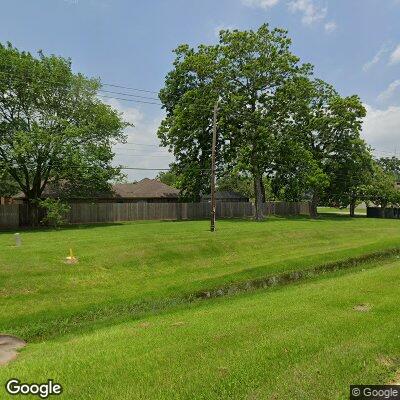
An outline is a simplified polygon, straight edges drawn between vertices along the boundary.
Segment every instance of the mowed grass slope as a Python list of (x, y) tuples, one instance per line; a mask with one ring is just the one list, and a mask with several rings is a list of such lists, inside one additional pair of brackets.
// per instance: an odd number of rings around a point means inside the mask
[[(228, 298), (215, 299), (165, 314), (125, 323), (79, 335), (71, 334), (41, 343), (32, 344), (23, 350), (19, 358), (0, 371), (0, 383), (14, 376), (25, 382), (42, 382), (51, 377), (64, 386), (64, 399), (261, 399), (332, 400), (349, 398), (349, 384), (383, 384), (391, 381), (400, 367), (400, 263), (397, 259), (369, 269), (321, 277), (305, 283)], [(365, 305), (367, 312), (353, 310), (356, 305)], [(7, 397), (1, 389), (2, 396)]]
[[(20, 335), (28, 340), (37, 336), (46, 337), (51, 325), (63, 324), (67, 327), (91, 309), (95, 319), (97, 313), (107, 307), (164, 300), (169, 297), (176, 297), (238, 281), (242, 281), (310, 267), (376, 251), (400, 246), (400, 223), (394, 220), (336, 217), (327, 216), (315, 221), (304, 218), (270, 218), (262, 223), (247, 221), (218, 221), (218, 231), (213, 234), (208, 232), (208, 221), (172, 222), (141, 222), (102, 226), (85, 226), (53, 231), (22, 232), (23, 246), (15, 249), (12, 232), (0, 233), (0, 332)], [(63, 262), (72, 247), (80, 263), (72, 266)]]

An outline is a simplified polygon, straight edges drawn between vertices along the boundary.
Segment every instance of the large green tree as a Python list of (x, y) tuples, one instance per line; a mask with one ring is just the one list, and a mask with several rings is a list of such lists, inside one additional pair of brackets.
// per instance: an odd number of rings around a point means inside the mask
[(372, 178), (370, 182), (364, 186), (364, 199), (378, 205), (382, 208), (382, 216), (385, 217), (385, 209), (390, 205), (395, 206), (399, 206), (400, 202), (400, 191), (396, 187), (396, 180), (394, 176), (391, 172), (386, 172), (378, 163), (374, 163), (373, 168)]
[(109, 181), (120, 176), (120, 168), (112, 166), (113, 153), (112, 145), (124, 139), (123, 131), (126, 126), (119, 113), (101, 102), (96, 95), (101, 85), (97, 79), (89, 79), (82, 75), (73, 73), (70, 60), (54, 56), (46, 56), (40, 52), (37, 58), (28, 53), (20, 51), (9, 44), (5, 46), (0, 45), (0, 169), (6, 173), (24, 194), (30, 207), (30, 220), (33, 225), (37, 223), (37, 204), (47, 186), (52, 185), (65, 189), (69, 193), (89, 193), (101, 190), (109, 190)]
[[(159, 96), (167, 113), (159, 128), (158, 135), (163, 146), (168, 147), (175, 157), (175, 161), (171, 166), (172, 172), (180, 178), (181, 197), (188, 201), (198, 201), (202, 193), (208, 192), (210, 184), (212, 121), (213, 123), (213, 109), (218, 97), (217, 87), (218, 53), (216, 48), (211, 46), (200, 46), (196, 51), (187, 45), (181, 45), (174, 51), (176, 56), (174, 63), (174, 68), (166, 77), (165, 87), (161, 90)], [(221, 140), (218, 141), (219, 154), (221, 146)]]
[(325, 200), (327, 204), (342, 208), (349, 206), (350, 216), (354, 218), (356, 205), (364, 199), (365, 186), (372, 181), (374, 166), (373, 158), (369, 149), (365, 142), (359, 138), (355, 138), (347, 137), (348, 140), (338, 141), (335, 153), (330, 157), (328, 168), (330, 179), (330, 184), (325, 195)]
[(274, 140), (274, 111), (278, 106), (275, 100), (275, 92), (290, 78), (309, 74), (312, 68), (308, 65), (299, 66), (299, 59), (290, 52), (291, 41), (283, 29), (270, 29), (266, 23), (256, 31), (221, 31), (219, 44), (214, 46), (199, 46), (196, 50), (186, 45), (181, 46), (175, 51), (176, 57), (173, 70), (167, 76), (165, 86), (160, 93), (160, 98), (168, 114), (159, 128), (159, 136), (163, 144), (170, 147), (178, 161), (173, 165), (190, 185), (190, 191), (194, 190), (193, 197), (196, 197), (209, 186), (209, 175), (212, 129), (212, 111), (215, 103), (219, 98), (218, 141), (218, 152), (219, 172), (236, 167), (243, 173), (249, 173), (253, 177), (257, 220), (263, 219), (261, 203), (265, 200), (263, 182), (263, 176), (271, 168)]
[(222, 121), (225, 126), (226, 135), (224, 139), (230, 143), (227, 164), (232, 163), (239, 166), (242, 171), (248, 172), (252, 175), (254, 183), (255, 211), (255, 216), (258, 221), (263, 218), (261, 203), (265, 201), (264, 174), (271, 174), (278, 129), (275, 122), (277, 114), (282, 108), (286, 108), (285, 100), (276, 95), (287, 81), (296, 77), (305, 76), (311, 74), (311, 66), (307, 64), (301, 66), (299, 58), (290, 51), (291, 41), (284, 29), (270, 29), (268, 25), (264, 24), (256, 31), (222, 31), (220, 35), (220, 49), (222, 62), (222, 70), (226, 79), (226, 92), (224, 96), (227, 105)]
[(394, 156), (390, 157), (382, 157), (377, 160), (377, 162), (380, 166), (385, 172), (390, 173), (394, 176), (397, 182), (400, 182), (400, 159), (397, 157)]
[[(289, 174), (292, 182), (296, 182), (298, 194), (303, 186), (303, 192), (309, 196), (311, 201), (311, 215), (316, 218), (318, 204), (329, 196), (329, 192), (342, 202), (354, 204), (353, 191), (364, 182), (364, 172), (371, 158), (368, 149), (360, 138), (362, 120), (365, 115), (365, 109), (357, 96), (341, 97), (332, 86), (318, 79), (312, 80), (306, 77), (296, 77), (285, 84), (278, 96), (287, 102), (287, 107), (279, 110), (277, 121), (278, 129), (282, 132), (279, 136), (276, 163), (277, 178)], [(357, 168), (364, 168), (355, 175)], [(286, 166), (289, 161), (293, 168)], [(361, 152), (360, 156), (355, 156), (356, 152)], [(290, 190), (294, 191), (291, 185)]]
[[(217, 191), (234, 191), (239, 193), (245, 196), (254, 201), (255, 194), (254, 193), (254, 183), (253, 179), (249, 173), (238, 172), (236, 169), (226, 171), (217, 179)], [(271, 191), (271, 183), (267, 177), (264, 176), (263, 185), (265, 192), (265, 198), (269, 200), (273, 200), (273, 195)]]
[(275, 165), (272, 180), (272, 190), (277, 199), (287, 201), (301, 201), (310, 198), (315, 193), (322, 193), (329, 185), (329, 180), (327, 175), (319, 164), (313, 157), (313, 153), (300, 142), (286, 139), (280, 140), (276, 150), (274, 161)]
[(212, 110), (215, 103), (219, 103), (217, 154), (219, 177), (228, 176), (234, 171), (239, 176), (251, 176), (253, 182), (256, 216), (257, 221), (263, 218), (261, 205), (265, 200), (264, 180), (267, 176), (276, 197), (286, 200), (311, 199), (311, 216), (317, 216), (317, 206), (323, 200), (350, 204), (353, 210), (360, 187), (364, 184), (371, 166), (371, 159), (369, 150), (360, 138), (362, 120), (365, 115), (365, 110), (358, 96), (341, 97), (332, 86), (318, 79), (312, 79), (312, 67), (308, 64), (300, 64), (299, 59), (289, 51), (291, 42), (284, 29), (271, 29), (265, 24), (255, 31), (221, 31), (218, 45), (211, 46), (202, 45), (195, 49), (185, 45), (178, 47), (173, 69), (167, 76), (165, 86), (159, 94), (167, 114), (158, 132), (161, 142), (173, 151), (177, 161), (171, 166), (182, 178), (182, 188), (195, 199), (209, 187), (209, 177), (212, 130)]

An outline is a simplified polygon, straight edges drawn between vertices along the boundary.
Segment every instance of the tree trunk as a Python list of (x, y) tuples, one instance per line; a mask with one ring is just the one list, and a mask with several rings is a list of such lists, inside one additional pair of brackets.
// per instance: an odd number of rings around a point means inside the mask
[(355, 215), (355, 210), (356, 206), (355, 201), (352, 200), (350, 203), (350, 217), (354, 217)]
[(262, 193), (262, 203), (265, 203), (266, 201), (265, 187), (264, 182), (261, 176), (260, 182)]
[(262, 206), (263, 200), (265, 197), (265, 192), (263, 195), (264, 186), (262, 180), (262, 175), (257, 175), (255, 177), (254, 175), (254, 180), (255, 202), (255, 220), (257, 221), (261, 221), (265, 218), (264, 217), (262, 210)]
[(28, 200), (28, 205), (27, 203), (28, 209), (28, 225), (33, 228), (38, 226), (39, 224), (39, 208), (36, 200)]
[(318, 195), (314, 193), (311, 200), (310, 205), (310, 217), (314, 219), (318, 218), (318, 213), (317, 209), (319, 200), (319, 196)]

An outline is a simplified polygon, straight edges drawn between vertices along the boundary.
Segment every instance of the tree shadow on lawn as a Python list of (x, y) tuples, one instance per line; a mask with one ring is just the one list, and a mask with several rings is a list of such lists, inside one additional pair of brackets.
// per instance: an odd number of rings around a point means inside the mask
[(320, 212), (318, 214), (319, 218), (317, 219), (330, 220), (342, 220), (344, 219), (349, 220), (362, 219), (366, 219), (368, 215), (364, 214), (356, 214), (353, 218), (352, 216), (351, 218), (349, 214), (331, 213), (327, 212), (328, 213)]
[(17, 228), (1, 228), (0, 234), (9, 234), (25, 232), (30, 233), (56, 232), (60, 232), (64, 231), (75, 230), (89, 229), (116, 226), (122, 226), (127, 223), (121, 222), (115, 222), (113, 223), (104, 223), (78, 224), (64, 225), (59, 228), (47, 227), (43, 226), (34, 228), (26, 226), (24, 226)]
[(253, 219), (234, 219), (236, 218), (228, 219), (217, 219), (217, 222), (222, 221), (228, 223), (253, 222), (259, 224), (276, 222), (289, 221), (308, 221), (312, 222), (335, 221), (342, 221), (344, 220), (349, 221), (360, 218), (366, 218), (366, 216), (358, 215), (354, 217), (350, 217), (349, 215), (345, 215), (328, 213), (319, 213), (318, 218), (313, 219), (309, 216), (305, 215), (281, 216), (275, 215), (270, 216), (266, 216), (262, 221), (256, 221)]
[[(35, 228), (28, 227), (10, 228), (1, 228), (0, 235), (5, 234), (10, 234), (24, 232), (34, 233), (53, 232), (57, 232), (73, 230), (82, 230), (98, 228), (116, 227), (131, 224), (171, 223), (178, 223), (180, 224), (190, 222), (205, 222), (209, 219), (193, 219), (189, 220), (140, 220), (128, 221), (114, 222), (96, 223), (76, 224), (65, 225), (59, 228), (45, 227), (43, 226)], [(267, 216), (261, 221), (256, 221), (252, 218), (217, 218), (216, 223), (222, 222), (225, 224), (230, 224), (247, 223), (251, 222), (259, 224), (263, 224), (275, 222), (290, 221), (310, 221), (314, 222), (331, 221), (349, 221), (367, 217), (364, 215), (358, 215), (351, 217), (348, 215), (329, 213), (319, 213), (318, 219), (313, 219), (306, 215), (282, 216), (275, 215)]]

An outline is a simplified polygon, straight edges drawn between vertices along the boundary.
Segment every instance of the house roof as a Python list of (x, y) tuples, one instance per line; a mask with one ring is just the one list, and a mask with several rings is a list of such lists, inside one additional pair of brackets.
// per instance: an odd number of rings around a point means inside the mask
[[(227, 199), (248, 199), (248, 197), (241, 194), (237, 192), (233, 191), (217, 191), (215, 194), (216, 200)], [(206, 200), (210, 199), (212, 197), (209, 195), (203, 195), (202, 198)]]
[[(106, 199), (115, 198), (135, 199), (158, 198), (178, 198), (180, 191), (165, 184), (157, 180), (146, 178), (138, 182), (133, 183), (117, 184), (112, 185), (113, 193), (98, 194), (92, 197), (95, 199), (108, 198)], [(43, 197), (57, 197), (57, 193), (48, 185), (43, 192)], [(16, 199), (24, 199), (25, 195), (21, 192), (12, 198)]]
[(126, 198), (179, 198), (179, 190), (171, 187), (157, 180), (146, 178), (136, 183), (117, 184), (113, 185), (113, 189), (115, 194), (113, 197)]

